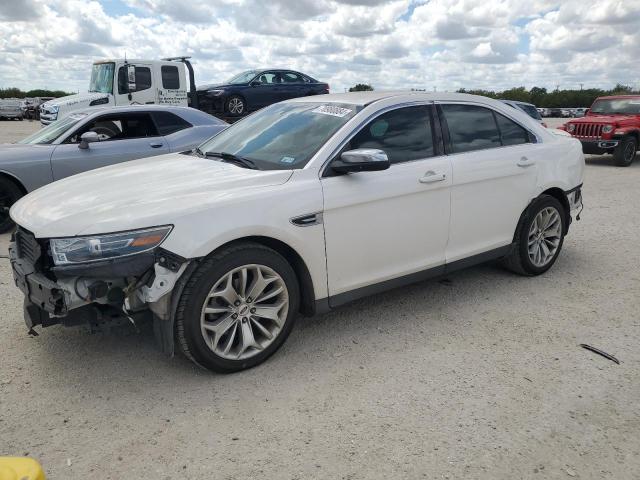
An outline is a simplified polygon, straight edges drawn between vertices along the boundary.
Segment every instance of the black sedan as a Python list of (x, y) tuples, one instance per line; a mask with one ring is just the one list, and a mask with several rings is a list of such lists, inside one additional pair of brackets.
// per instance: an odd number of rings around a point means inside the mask
[(233, 117), (238, 117), (280, 101), (299, 97), (329, 93), (329, 85), (302, 73), (290, 70), (269, 69), (267, 70), (251, 70), (240, 73), (220, 85), (210, 85), (200, 86), (197, 90), (199, 109), (214, 115)]

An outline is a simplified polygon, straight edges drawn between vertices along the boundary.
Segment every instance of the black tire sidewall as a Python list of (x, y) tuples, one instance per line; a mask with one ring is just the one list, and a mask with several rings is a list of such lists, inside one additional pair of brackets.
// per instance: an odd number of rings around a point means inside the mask
[[(298, 282), (295, 272), (286, 260), (275, 251), (265, 248), (246, 247), (240, 250), (234, 250), (232, 254), (226, 255), (212, 263), (205, 262), (192, 276), (198, 278), (191, 288), (187, 287), (184, 291), (190, 290), (186, 299), (184, 292), (180, 302), (184, 302), (184, 309), (181, 319), (184, 329), (184, 337), (191, 355), (197, 363), (209, 369), (222, 373), (229, 373), (253, 367), (261, 363), (278, 350), (290, 333), (294, 325), (299, 307), (300, 296)], [(206, 344), (201, 332), (200, 321), (202, 305), (214, 284), (224, 275), (233, 269), (246, 264), (260, 264), (271, 268), (281, 276), (287, 288), (289, 297), (289, 307), (285, 324), (278, 336), (271, 344), (260, 353), (250, 358), (242, 360), (229, 360), (218, 356), (212, 352)]]
[[(638, 145), (635, 138), (631, 136), (628, 136), (623, 138), (620, 144), (614, 153), (617, 166), (630, 166), (635, 158), (636, 153)], [(632, 143), (634, 146), (634, 154), (628, 162), (625, 157), (625, 153), (628, 143)]]
[[(23, 193), (17, 185), (13, 182), (5, 178), (0, 178), (0, 191), (4, 197), (5, 194), (9, 199), (10, 205), (7, 206), (10, 207), (18, 200), (23, 196)], [(0, 220), (0, 233), (5, 233), (13, 228), (14, 223), (9, 216), (4, 220)]]
[[(247, 105), (244, 99), (238, 95), (231, 95), (227, 100), (225, 104), (225, 109), (230, 116), (241, 116), (245, 114), (247, 110)], [(232, 113), (229, 108), (230, 104), (233, 99), (238, 99), (242, 102), (243, 108), (243, 110), (239, 113)]]
[[(519, 243), (518, 247), (521, 263), (524, 270), (531, 275), (538, 275), (543, 273), (550, 269), (556, 261), (562, 249), (568, 220), (566, 211), (561, 202), (551, 196), (545, 195), (535, 200), (530, 206), (526, 217), (521, 227), (521, 231), (519, 237)], [(553, 258), (547, 265), (540, 267), (533, 264), (529, 258), (528, 249), (528, 236), (531, 225), (539, 212), (546, 207), (553, 207), (559, 212), (562, 224), (562, 236), (556, 252)]]

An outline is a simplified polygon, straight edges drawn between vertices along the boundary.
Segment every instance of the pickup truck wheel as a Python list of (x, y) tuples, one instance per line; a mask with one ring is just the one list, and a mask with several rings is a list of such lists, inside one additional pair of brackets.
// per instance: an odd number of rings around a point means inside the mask
[(246, 106), (244, 100), (240, 96), (234, 95), (227, 100), (225, 106), (225, 110), (232, 116), (242, 116), (246, 111)]
[(632, 136), (625, 136), (622, 140), (618, 146), (614, 151), (614, 159), (617, 166), (627, 167), (631, 165), (635, 157), (637, 148), (637, 143), (636, 139)]
[(561, 250), (566, 230), (566, 212), (561, 203), (554, 197), (547, 195), (542, 195), (533, 201), (519, 225), (515, 236), (514, 251), (504, 259), (504, 265), (510, 270), (522, 275), (532, 276), (541, 274), (549, 270), (556, 260)]
[(17, 185), (9, 179), (0, 177), (0, 233), (4, 233), (10, 230), (15, 226), (9, 215), (9, 209), (15, 202), (23, 196), (23, 193)]
[(242, 243), (224, 249), (208, 257), (197, 269), (187, 283), (180, 299), (176, 314), (176, 335), (183, 352), (194, 362), (208, 369), (222, 373), (229, 373), (253, 367), (264, 361), (278, 349), (286, 339), (293, 327), (299, 306), (300, 292), (295, 272), (286, 260), (273, 250), (257, 243)]

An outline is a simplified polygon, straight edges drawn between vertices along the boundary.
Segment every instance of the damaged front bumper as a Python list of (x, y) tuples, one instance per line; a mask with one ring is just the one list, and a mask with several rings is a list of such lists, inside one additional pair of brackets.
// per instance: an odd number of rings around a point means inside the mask
[(54, 266), (50, 260), (46, 241), (37, 240), (29, 231), (18, 228), (9, 247), (10, 258), (15, 284), (24, 294), (24, 319), (30, 333), (35, 334), (34, 326), (46, 327), (57, 324), (68, 326), (87, 324), (94, 330), (108, 328), (119, 324), (135, 322), (143, 318), (153, 319), (155, 333), (162, 350), (173, 355), (173, 318), (178, 299), (185, 282), (178, 283), (193, 262), (158, 247), (154, 250), (121, 258), (116, 258), (84, 265)]

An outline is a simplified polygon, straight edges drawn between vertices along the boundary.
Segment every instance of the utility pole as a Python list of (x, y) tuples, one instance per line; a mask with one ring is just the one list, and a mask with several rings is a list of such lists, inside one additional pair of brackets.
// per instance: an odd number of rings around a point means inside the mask
[(580, 89), (582, 92), (583, 88), (583, 83), (580, 83)]

